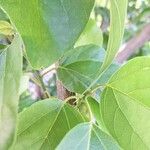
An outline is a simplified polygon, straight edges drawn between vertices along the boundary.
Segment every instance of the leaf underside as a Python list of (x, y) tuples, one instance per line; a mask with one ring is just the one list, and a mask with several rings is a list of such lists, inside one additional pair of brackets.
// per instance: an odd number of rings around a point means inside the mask
[(96, 125), (93, 125), (89, 123), (83, 123), (81, 124), (80, 124), (75, 127), (68, 133), (67, 134), (61, 142), (56, 149), (57, 150), (106, 150), (104, 149), (111, 150), (119, 150), (119, 147), (115, 141), (105, 133), (99, 129)]

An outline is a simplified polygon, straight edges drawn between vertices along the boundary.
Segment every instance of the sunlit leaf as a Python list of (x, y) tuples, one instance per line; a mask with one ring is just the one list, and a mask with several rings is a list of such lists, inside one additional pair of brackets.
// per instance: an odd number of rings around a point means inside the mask
[(16, 123), (18, 107), (19, 91), (20, 80), (22, 69), (22, 42), (19, 36), (20, 35), (16, 35), (12, 43), (5, 49), (3, 51), (0, 55), (0, 149), (4, 150), (9, 148), (13, 141), (15, 135)]
[(126, 15), (127, 9), (128, 0), (110, 0), (110, 28), (109, 39), (107, 47), (107, 51), (106, 55), (105, 60), (101, 69), (101, 71), (104, 71), (112, 62), (116, 54), (119, 49), (123, 36), (124, 32), (124, 27)]
[(29, 85), (29, 75), (23, 75), (21, 78), (20, 82), (19, 95), (20, 95), (27, 90), (27, 89)]
[(1, 20), (0, 21), (0, 34), (9, 35), (13, 35), (14, 34), (14, 30), (11, 24), (5, 21)]
[(90, 19), (87, 24), (84, 30), (77, 41), (75, 45), (75, 47), (89, 44), (94, 44), (100, 46), (102, 46), (103, 42), (103, 37), (102, 32), (99, 26), (99, 29), (98, 27), (95, 20)]
[(135, 59), (131, 61), (121, 68), (118, 72), (113, 75), (104, 91), (101, 99), (100, 108), (103, 121), (110, 134), (115, 138), (123, 149), (127, 150), (131, 149), (135, 150), (139, 149), (146, 150), (150, 149), (150, 57), (141, 57)]

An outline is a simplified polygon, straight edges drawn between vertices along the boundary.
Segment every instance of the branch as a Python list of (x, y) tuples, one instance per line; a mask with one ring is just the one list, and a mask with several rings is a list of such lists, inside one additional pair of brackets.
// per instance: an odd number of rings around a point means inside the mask
[(52, 65), (47, 68), (46, 68), (40, 72), (40, 73), (42, 77), (51, 72), (54, 73), (57, 69), (57, 65), (55, 64), (53, 65)]
[(143, 46), (146, 42), (150, 41), (150, 23), (146, 25), (145, 25), (141, 32), (137, 35), (128, 41), (123, 47), (124, 48), (120, 48), (122, 49), (118, 54), (116, 58), (117, 62), (122, 63), (126, 60), (133, 54), (134, 54), (136, 50)]
[[(61, 81), (57, 80), (57, 97), (62, 100), (69, 99), (67, 98), (71, 97), (75, 95), (75, 93), (68, 91), (63, 85)], [(72, 99), (72, 98), (68, 101), (71, 105), (75, 105), (75, 103), (74, 103), (76, 99)]]

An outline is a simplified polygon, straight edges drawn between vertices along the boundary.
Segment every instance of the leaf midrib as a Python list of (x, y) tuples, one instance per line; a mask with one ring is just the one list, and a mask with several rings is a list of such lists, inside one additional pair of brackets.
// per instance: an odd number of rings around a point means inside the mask
[(55, 123), (59, 115), (62, 110), (63, 107), (65, 103), (63, 103), (61, 107), (60, 108), (60, 109), (57, 114), (54, 120), (52, 126), (51, 124), (46, 135), (41, 146), (40, 146), (39, 150), (42, 149), (43, 143), (44, 145), (45, 141), (47, 138), (49, 134)]
[[(38, 121), (50, 113), (52, 112), (50, 111), (53, 111), (57, 109), (58, 107), (53, 110), (49, 111), (48, 112), (43, 114), (42, 116), (37, 119), (32, 123), (29, 125), (23, 130), (17, 133), (19, 134), (17, 134), (18, 136), (24, 132), (29, 128), (32, 126)], [(60, 109), (61, 109), (61, 108), (60, 107)]]
[[(114, 97), (115, 97), (117, 104), (120, 110), (126, 119), (129, 125), (132, 129), (133, 134), (134, 133), (140, 138), (144, 145), (148, 148), (146, 144), (145, 144), (143, 140), (138, 133), (136, 133), (136, 132), (132, 126), (124, 113), (121, 108), (118, 102), (118, 99), (113, 89), (112, 89)], [(130, 99), (130, 98), (129, 97), (129, 99)], [(130, 142), (131, 142), (131, 141), (130, 140)]]
[[(113, 84), (119, 81), (120, 80), (122, 80), (129, 77), (130, 75), (133, 76), (131, 75), (135, 76), (135, 74), (140, 72), (144, 70), (145, 70), (146, 67), (147, 68), (149, 68), (149, 69), (146, 69), (147, 70), (150, 70), (150, 69), (150, 68), (150, 66), (146, 66), (142, 68), (139, 68), (139, 69), (129, 72), (127, 73), (129, 74), (123, 75), (121, 76), (117, 79), (112, 80), (114, 76), (113, 75), (109, 82), (109, 84)], [(119, 71), (122, 69), (118, 70)]]
[(129, 93), (126, 93), (120, 90), (115, 87), (111, 87), (113, 86), (107, 84), (106, 87), (111, 88), (114, 92), (114, 90), (126, 96), (135, 103), (135, 102), (140, 105), (144, 107), (146, 109), (150, 111), (150, 107), (149, 107), (142, 103), (138, 100), (129, 95), (127, 94)]
[[(62, 69), (66, 70), (69, 74), (71, 74), (70, 72), (71, 72), (75, 72), (74, 73), (79, 75), (87, 79), (87, 80), (91, 80), (91, 81), (93, 80), (89, 77), (84, 75), (79, 72), (78, 72), (75, 70), (68, 68), (60, 66), (58, 67), (61, 69)], [(71, 71), (69, 72), (68, 72), (68, 71)]]

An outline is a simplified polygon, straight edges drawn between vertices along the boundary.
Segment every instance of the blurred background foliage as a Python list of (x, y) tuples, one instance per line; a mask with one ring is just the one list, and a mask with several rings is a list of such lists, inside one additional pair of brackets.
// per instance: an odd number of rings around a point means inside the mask
[[(19, 112), (31, 105), (35, 102), (46, 98), (48, 95), (53, 96), (57, 96), (56, 83), (56, 70), (51, 69), (55, 66), (50, 66), (51, 72), (47, 71), (43, 68), (40, 70), (35, 70), (31, 67), (26, 58), (26, 56), (24, 53), (23, 70), (24, 74), (21, 80), (20, 87), (20, 95)], [(110, 17), (109, 6), (110, 8), (109, 0), (96, 0), (95, 6), (92, 13), (91, 12), (91, 17), (85, 29), (75, 45), (75, 47), (80, 46), (85, 44), (92, 43), (102, 47), (106, 50), (108, 40), (109, 32)], [(126, 50), (124, 45), (128, 45), (129, 48), (131, 41), (135, 39), (135, 44), (136, 42), (137, 35), (139, 39), (147, 35), (142, 34), (142, 37), (140, 34), (145, 30), (145, 26), (150, 24), (150, 0), (129, 0), (128, 7), (127, 17), (125, 27), (124, 39), (123, 40), (120, 51), (124, 51), (124, 53), (128, 53), (128, 49)], [(139, 46), (138, 45), (132, 48), (132, 53), (129, 53), (127, 59), (130, 59), (139, 56), (150, 55), (150, 33), (146, 40)], [(10, 37), (0, 34), (0, 49), (4, 48), (5, 46), (9, 44)], [(83, 110), (81, 108), (83, 104), (80, 105), (81, 113)]]
[[(128, 9), (126, 22), (125, 29), (124, 37), (122, 45), (127, 42), (132, 38), (141, 32), (141, 31), (144, 27), (146, 25), (149, 23), (150, 23), (150, 0), (129, 0), (128, 5)], [(97, 19), (98, 24), (103, 32), (104, 41), (103, 46), (106, 48), (107, 43), (108, 39), (109, 24), (110, 20), (109, 13), (109, 9), (110, 5), (109, 4), (109, 0), (96, 0), (95, 11), (96, 21)], [(130, 58), (137, 56), (149, 55), (150, 53), (150, 42), (144, 42), (142, 46), (134, 51), (133, 55), (130, 56)]]

